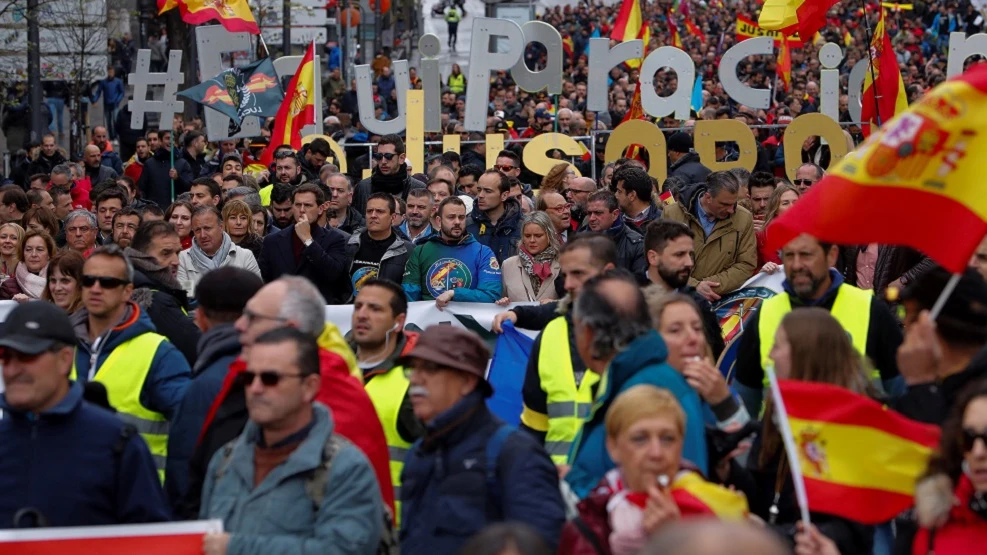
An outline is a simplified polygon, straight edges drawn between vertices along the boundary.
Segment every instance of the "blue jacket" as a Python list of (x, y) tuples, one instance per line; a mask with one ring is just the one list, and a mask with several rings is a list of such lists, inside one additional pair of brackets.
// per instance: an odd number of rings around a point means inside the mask
[[(152, 360), (151, 368), (140, 392), (140, 403), (150, 410), (163, 414), (170, 422), (174, 417), (191, 379), (191, 371), (185, 358), (168, 340), (161, 342)], [(127, 311), (119, 325), (113, 328), (103, 342), (96, 356), (96, 373), (113, 350), (126, 341), (148, 332), (156, 332), (156, 329), (148, 316), (134, 302), (129, 302)], [(76, 330), (78, 341), (75, 357), (77, 379), (82, 382), (88, 381), (88, 377), (93, 350), (88, 334), (88, 311), (83, 308), (72, 315), (71, 320)]]
[(362, 555), (375, 553), (382, 534), (383, 520), (383, 502), (373, 469), (364, 454), (350, 443), (340, 449), (333, 458), (321, 504), (317, 512), (306, 489), (311, 473), (322, 464), (324, 446), (333, 432), (334, 426), (329, 410), (316, 402), (313, 406), (314, 424), (306, 437), (285, 462), (273, 469), (258, 486), (254, 487), (254, 452), (261, 430), (254, 422), (248, 422), (242, 435), (236, 439), (226, 470), (217, 482), (216, 477), (226, 449), (218, 450), (210, 462), (203, 490), (200, 518), (218, 518), (224, 520), (224, 530), (232, 535), (226, 553), (233, 555), (288, 553), (300, 555), (347, 554)]
[(571, 468), (565, 479), (580, 498), (584, 498), (589, 491), (598, 484), (604, 474), (615, 466), (606, 449), (605, 415), (616, 397), (625, 390), (640, 384), (650, 384), (667, 390), (676, 397), (686, 416), (686, 431), (682, 457), (695, 464), (705, 475), (708, 465), (704, 421), (704, 410), (698, 393), (689, 386), (682, 375), (666, 363), (667, 349), (664, 342), (658, 333), (653, 330), (635, 340), (612, 360), (607, 370), (604, 389), (599, 392), (591, 412), (575, 441), (569, 456)]
[(461, 240), (454, 244), (447, 243), (438, 234), (419, 244), (412, 253), (405, 268), (402, 285), (409, 301), (433, 300), (448, 289), (455, 290), (453, 301), (491, 303), (501, 298), (502, 282), (500, 266), (493, 252), (487, 247), (479, 243), (468, 233), (464, 233)]
[(83, 401), (83, 386), (74, 381), (66, 396), (56, 405), (39, 416), (14, 410), (0, 394), (0, 529), (12, 527), (14, 514), (22, 508), (36, 508), (52, 526), (88, 526), (169, 521), (170, 515), (152, 458), (144, 442), (133, 429), (125, 436), (123, 430), (126, 425), (112, 413)]
[(101, 165), (109, 167), (118, 173), (116, 175), (123, 175), (123, 163), (119, 154), (114, 151), (104, 151), (101, 156)]
[(198, 343), (198, 357), (194, 371), (194, 377), (186, 392), (176, 416), (171, 423), (169, 432), (165, 487), (169, 502), (174, 506), (185, 494), (188, 487), (189, 461), (195, 449), (199, 435), (211, 405), (221, 390), (230, 364), (239, 356), (241, 349), (238, 334), (233, 323), (217, 325), (203, 334)]
[(470, 219), (467, 223), (466, 231), (480, 243), (490, 248), (497, 258), (498, 263), (502, 263), (506, 259), (516, 255), (518, 251), (518, 244), (521, 238), (521, 222), (523, 215), (519, 202), (514, 199), (508, 199), (504, 204), (505, 212), (498, 221), (496, 225), (491, 224), (489, 217), (475, 203)]
[(125, 98), (125, 88), (120, 78), (115, 77), (111, 79), (109, 77), (99, 81), (91, 101), (96, 103), (102, 95), (104, 105), (115, 107)]
[(532, 527), (555, 553), (565, 519), (564, 505), (560, 494), (557, 470), (544, 450), (530, 435), (515, 431), (505, 441), (498, 457), (497, 482), (499, 486), (499, 504), (492, 500), (487, 490), (486, 447), (491, 435), (504, 423), (487, 409), (482, 392), (474, 391), (427, 426), (426, 435), (414, 445), (405, 458), (400, 499), (402, 503), (400, 542), (402, 555), (458, 553), (465, 542), (489, 524), (501, 521), (522, 522)]

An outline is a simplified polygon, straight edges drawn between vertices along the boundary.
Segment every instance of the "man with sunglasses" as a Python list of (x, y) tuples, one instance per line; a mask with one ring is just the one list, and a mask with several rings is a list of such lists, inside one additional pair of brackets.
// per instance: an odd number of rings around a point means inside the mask
[(401, 197), (406, 202), (410, 189), (425, 188), (425, 184), (411, 176), (405, 163), (406, 159), (405, 143), (399, 135), (389, 134), (380, 138), (373, 154), (373, 171), (370, 177), (359, 182), (354, 191), (352, 206), (361, 214), (365, 212), (367, 201), (372, 193), (382, 192)]
[(96, 381), (104, 385), (121, 419), (135, 426), (148, 445), (162, 480), (167, 456), (168, 422), (173, 418), (191, 380), (191, 370), (184, 356), (162, 335), (157, 334), (149, 315), (130, 300), (134, 287), (134, 267), (118, 246), (109, 245), (97, 249), (85, 262), (81, 281), (83, 308), (71, 316), (78, 340), (72, 378), (82, 382)]
[(520, 157), (515, 153), (509, 150), (503, 150), (498, 153), (494, 168), (500, 171), (510, 177), (518, 181), (521, 186), (521, 193), (530, 197), (533, 195), (531, 186), (520, 182), (520, 177), (522, 169)]
[(83, 383), (70, 381), (75, 333), (67, 315), (55, 305), (45, 302), (19, 304), (8, 314), (0, 339), (0, 362), (5, 390), (0, 396), (0, 498), (0, 527), (85, 526), (168, 521), (171, 516), (159, 482), (150, 453), (133, 428), (108, 412), (85, 401)]
[(243, 389), (249, 419), (242, 434), (211, 459), (202, 494), (201, 518), (221, 518), (224, 522), (224, 532), (205, 535), (202, 552), (210, 554), (241, 553), (286, 553), (321, 552), (374, 553), (383, 535), (384, 509), (372, 466), (362, 452), (335, 429), (339, 413), (315, 402), (324, 386), (320, 371), (319, 347), (311, 335), (290, 327), (277, 328), (258, 337), (246, 357), (244, 370), (235, 377)]
[(824, 169), (818, 165), (813, 163), (803, 163), (796, 171), (796, 175), (793, 183), (799, 191), (800, 195), (804, 195), (810, 187), (822, 179), (825, 173)]

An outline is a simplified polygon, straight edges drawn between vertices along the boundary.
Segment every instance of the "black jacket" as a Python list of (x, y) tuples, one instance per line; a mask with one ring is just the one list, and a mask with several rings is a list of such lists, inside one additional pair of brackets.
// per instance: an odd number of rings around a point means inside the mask
[(31, 163), (28, 177), (35, 174), (50, 174), (52, 169), (57, 165), (65, 163), (66, 161), (65, 157), (57, 149), (52, 157), (46, 157), (43, 152)]
[(363, 215), (351, 206), (347, 207), (346, 216), (340, 225), (335, 228), (345, 232), (348, 234), (352, 235), (366, 226), (366, 221)]
[(188, 362), (190, 367), (196, 364), (197, 346), (202, 333), (187, 314), (190, 309), (186, 291), (179, 289), (171, 289), (151, 278), (139, 270), (134, 271), (134, 290), (131, 298), (147, 313), (159, 334), (164, 336), (181, 352)]
[(264, 282), (270, 282), (284, 275), (298, 275), (309, 279), (319, 290), (328, 304), (344, 304), (350, 299), (352, 292), (348, 271), (349, 267), (345, 251), (346, 237), (344, 233), (333, 228), (324, 228), (318, 225), (312, 225), (312, 244), (302, 249), (300, 261), (295, 261), (292, 239), (295, 234), (295, 224), (287, 228), (265, 237), (261, 258), (259, 265)]
[(617, 250), (617, 266), (626, 269), (636, 276), (647, 272), (648, 265), (644, 247), (644, 236), (622, 218), (618, 218), (610, 229), (606, 230), (606, 234), (615, 242)]
[(517, 316), (515, 327), (532, 330), (543, 330), (551, 320), (559, 316), (558, 307), (559, 301), (553, 301), (551, 302), (534, 305), (525, 305), (517, 306), (511, 309)]
[(163, 208), (167, 208), (173, 202), (173, 197), (190, 190), (190, 181), (185, 182), (180, 178), (183, 173), (189, 174), (191, 170), (186, 160), (178, 156), (175, 157), (175, 168), (180, 177), (174, 181), (174, 196), (172, 195), (172, 183), (168, 173), (171, 167), (170, 154), (166, 148), (160, 148), (154, 154), (144, 162), (144, 167), (138, 183), (138, 190), (142, 192), (142, 197), (154, 203)]
[[(414, 247), (408, 240), (403, 238), (401, 234), (394, 230), (395, 241), (388, 248), (381, 259), (379, 268), (376, 277), (380, 279), (386, 279), (399, 284), (402, 282), (406, 263)], [(361, 247), (361, 240), (367, 232), (354, 233), (347, 241), (345, 251), (349, 274), (355, 257)]]
[(704, 182), (711, 171), (700, 163), (698, 154), (691, 151), (674, 163), (670, 164), (668, 171), (668, 176), (680, 178), (684, 180), (686, 184), (690, 184), (700, 182)]
[(963, 371), (949, 376), (932, 383), (909, 386), (903, 395), (891, 400), (890, 406), (910, 419), (941, 426), (947, 418), (955, 405), (957, 398), (966, 386), (987, 376), (987, 347), (974, 356), (974, 357)]
[(402, 199), (406, 200), (411, 189), (420, 188), (425, 188), (426, 184), (410, 176), (410, 173), (404, 180), (402, 191), (385, 191), (379, 190), (372, 185), (373, 176), (359, 182), (355, 188), (353, 197), (351, 207), (356, 209), (361, 214), (365, 213), (366, 205), (368, 199), (370, 195), (376, 192), (387, 192), (393, 194), (400, 194)]

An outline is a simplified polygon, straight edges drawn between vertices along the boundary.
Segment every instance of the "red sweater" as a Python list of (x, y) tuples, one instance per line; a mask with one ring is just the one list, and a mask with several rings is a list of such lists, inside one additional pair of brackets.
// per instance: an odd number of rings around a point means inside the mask
[(917, 555), (932, 553), (939, 555), (963, 555), (982, 551), (987, 542), (987, 522), (971, 510), (968, 505), (974, 493), (973, 485), (966, 475), (961, 474), (960, 480), (953, 493), (958, 502), (950, 511), (946, 524), (934, 531), (932, 543), (930, 545), (930, 530), (922, 527), (914, 537), (912, 552)]

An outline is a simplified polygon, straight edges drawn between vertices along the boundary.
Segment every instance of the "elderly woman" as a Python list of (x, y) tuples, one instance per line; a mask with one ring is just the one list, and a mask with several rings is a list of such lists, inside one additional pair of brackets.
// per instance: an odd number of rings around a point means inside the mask
[(262, 239), (252, 231), (252, 212), (247, 203), (241, 200), (232, 200), (225, 203), (222, 212), (222, 216), (224, 229), (231, 239), (233, 243), (252, 252), (255, 258), (259, 261), (263, 243)]
[(48, 281), (41, 299), (52, 303), (61, 308), (70, 315), (82, 307), (81, 290), (82, 272), (84, 261), (82, 255), (75, 251), (66, 249), (61, 251), (52, 258), (49, 264), (48, 275)]
[(54, 255), (56, 249), (54, 241), (45, 231), (33, 231), (26, 232), (20, 250), (20, 260), (15, 269), (13, 278), (7, 279), (0, 287), (0, 300), (15, 300), (21, 302), (40, 299), (47, 284), (47, 273), (49, 261)]
[(0, 224), (0, 285), (15, 273), (14, 271), (20, 259), (20, 248), (25, 234), (24, 230), (19, 224), (13, 223)]
[(524, 216), (521, 223), (522, 234), (518, 246), (518, 254), (505, 260), (502, 265), (503, 290), (505, 294), (496, 304), (504, 305), (514, 302), (545, 302), (559, 298), (554, 283), (560, 274), (559, 254), (561, 249), (558, 236), (554, 231), (551, 220), (545, 212), (533, 212)]
[[(689, 502), (690, 497), (686, 492), (694, 487), (717, 488), (705, 483), (701, 475), (682, 458), (685, 430), (685, 414), (673, 395), (666, 390), (647, 384), (640, 384), (627, 389), (614, 400), (605, 417), (606, 449), (617, 466), (608, 472), (589, 496), (578, 504), (580, 526), (571, 521), (564, 528), (559, 552), (574, 555), (603, 553), (617, 555), (639, 553), (652, 534), (683, 517), (712, 515), (709, 509)], [(742, 496), (721, 492), (728, 500), (719, 516), (731, 518), (743, 518), (748, 510)]]

